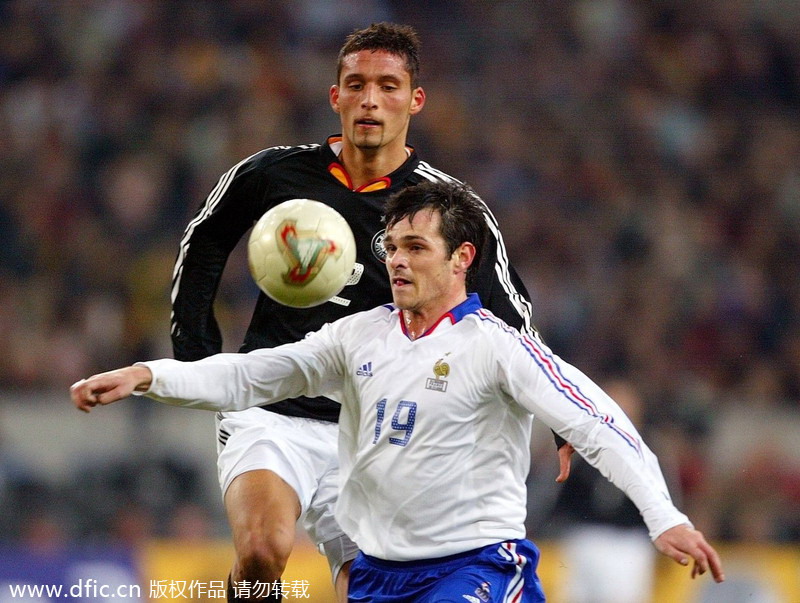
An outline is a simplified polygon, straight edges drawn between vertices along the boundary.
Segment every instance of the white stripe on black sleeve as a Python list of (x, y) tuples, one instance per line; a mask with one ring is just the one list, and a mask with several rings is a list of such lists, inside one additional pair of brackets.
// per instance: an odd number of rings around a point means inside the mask
[[(190, 245), (192, 235), (197, 227), (212, 214), (215, 208), (228, 189), (239, 169), (259, 153), (255, 153), (234, 166), (220, 178), (215, 186), (207, 197), (204, 204), (197, 214), (187, 226), (180, 242), (178, 255), (173, 272), (171, 292), (171, 303), (175, 303), (183, 270), (183, 263)], [(171, 320), (173, 333), (175, 328), (174, 319), (174, 312), (171, 312)]]
[[(497, 242), (497, 248), (495, 269), (498, 279), (510, 302), (523, 321), (523, 327), (522, 331), (538, 338), (538, 334), (532, 324), (532, 307), (530, 303), (513, 285), (510, 272), (510, 265), (504, 241), (497, 222), (487, 204), (476, 194), (485, 209), (486, 219), (490, 229)], [(457, 179), (431, 166), (425, 162), (420, 162), (415, 171), (429, 181), (462, 182)]]

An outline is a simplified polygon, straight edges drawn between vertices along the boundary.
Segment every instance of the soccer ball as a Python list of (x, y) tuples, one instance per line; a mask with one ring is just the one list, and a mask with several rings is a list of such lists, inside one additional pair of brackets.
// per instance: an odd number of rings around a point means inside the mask
[(251, 274), (260, 289), (273, 300), (290, 307), (305, 308), (319, 305), (329, 300), (343, 289), (352, 273), (355, 264), (356, 248), (354, 237), (348, 223), (336, 210), (320, 202), (307, 199), (293, 199), (282, 203), (267, 211), (255, 224), (248, 240), (248, 261)]

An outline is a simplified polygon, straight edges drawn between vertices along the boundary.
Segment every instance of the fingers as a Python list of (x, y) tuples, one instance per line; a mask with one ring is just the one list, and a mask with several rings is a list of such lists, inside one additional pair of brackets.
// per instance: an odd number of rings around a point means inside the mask
[(704, 564), (703, 560), (674, 547), (669, 547), (662, 552), (684, 567), (690, 565), (690, 560), (695, 561), (692, 565), (692, 571), (691, 575), (693, 579), (697, 576), (705, 573)]
[(663, 554), (669, 557), (678, 563), (685, 566), (689, 564), (689, 556), (685, 553), (669, 543), (657, 543), (656, 544), (659, 551)]
[(70, 393), (73, 404), (80, 410), (89, 413), (96, 405), (107, 403), (102, 398), (102, 393), (106, 391), (106, 388), (99, 384), (96, 376), (88, 379), (83, 379), (77, 382), (70, 387)]
[(725, 578), (720, 557), (714, 548), (708, 543), (700, 532), (695, 532), (700, 539), (694, 551), (689, 551), (695, 561), (692, 571), (692, 578), (704, 574), (710, 570), (713, 578), (718, 583), (724, 581)]
[(708, 569), (708, 559), (705, 553), (699, 549), (692, 554), (694, 562), (691, 575), (693, 579), (698, 576), (705, 574)]
[(90, 412), (91, 408), (97, 404), (96, 398), (87, 384), (85, 378), (75, 383), (70, 387), (70, 396), (73, 403), (78, 409), (84, 412)]
[(102, 374), (75, 382), (70, 388), (70, 394), (73, 404), (80, 410), (88, 413), (93, 408), (98, 405), (103, 405), (111, 403), (121, 398), (118, 392), (120, 384), (109, 378), (106, 375)]
[(724, 581), (725, 577), (721, 560), (716, 550), (704, 541), (704, 544), (707, 549), (706, 553), (710, 570), (715, 581), (719, 583)]
[(715, 581), (721, 583), (724, 579), (721, 561), (715, 549), (707, 543), (702, 533), (687, 526), (678, 526), (669, 530), (656, 540), (656, 545), (659, 551), (673, 559), (680, 564), (685, 566), (689, 564), (690, 559), (694, 561), (691, 574), (692, 579), (702, 575), (710, 570)]
[(94, 406), (110, 404), (130, 396), (138, 387), (142, 387), (143, 393), (149, 387), (152, 381), (152, 374), (149, 368), (141, 366), (130, 366), (98, 374), (74, 383), (70, 388), (70, 393), (73, 404), (80, 410), (88, 413)]
[(559, 473), (556, 479), (556, 483), (563, 483), (569, 476), (571, 468), (571, 457), (574, 452), (574, 448), (568, 443), (562, 446), (558, 449), (559, 463)]

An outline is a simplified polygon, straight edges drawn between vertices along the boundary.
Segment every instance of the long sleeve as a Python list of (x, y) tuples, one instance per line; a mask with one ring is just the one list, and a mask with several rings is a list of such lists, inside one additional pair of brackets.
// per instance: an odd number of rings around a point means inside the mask
[(339, 345), (331, 332), (333, 328), (327, 325), (320, 331), (311, 335), (302, 341), (273, 348), (256, 350), (247, 354), (218, 354), (193, 362), (165, 359), (139, 363), (150, 368), (153, 377), (150, 389), (144, 395), (165, 404), (212, 411), (235, 411), (280, 401), (286, 398), (300, 395), (315, 396), (323, 395), (339, 400), (343, 376)]
[(259, 170), (259, 160), (265, 155), (263, 151), (236, 165), (220, 179), (187, 227), (181, 241), (173, 273), (171, 296), (172, 303), (171, 334), (174, 357), (179, 360), (196, 360), (219, 352), (222, 347), (222, 338), (213, 310), (215, 296), (228, 256), (259, 215), (257, 205), (263, 186)]
[(510, 356), (496, 363), (501, 373), (505, 391), (557, 433), (568, 440), (583, 457), (629, 497), (638, 508), (653, 539), (671, 527), (682, 524), (690, 524), (689, 519), (674, 506), (656, 457), (644, 442), (632, 423), (617, 404), (598, 386), (578, 369), (556, 356), (542, 343), (530, 337), (518, 337)]

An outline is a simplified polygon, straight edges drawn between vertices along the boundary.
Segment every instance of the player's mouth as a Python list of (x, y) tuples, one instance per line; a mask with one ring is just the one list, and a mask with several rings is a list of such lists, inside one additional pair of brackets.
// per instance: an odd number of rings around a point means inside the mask
[(378, 127), (382, 125), (380, 121), (372, 119), (366, 118), (356, 120), (356, 126), (367, 128), (371, 128)]
[(392, 287), (401, 288), (411, 284), (411, 281), (402, 277), (398, 276), (393, 276), (391, 279), (391, 283)]

